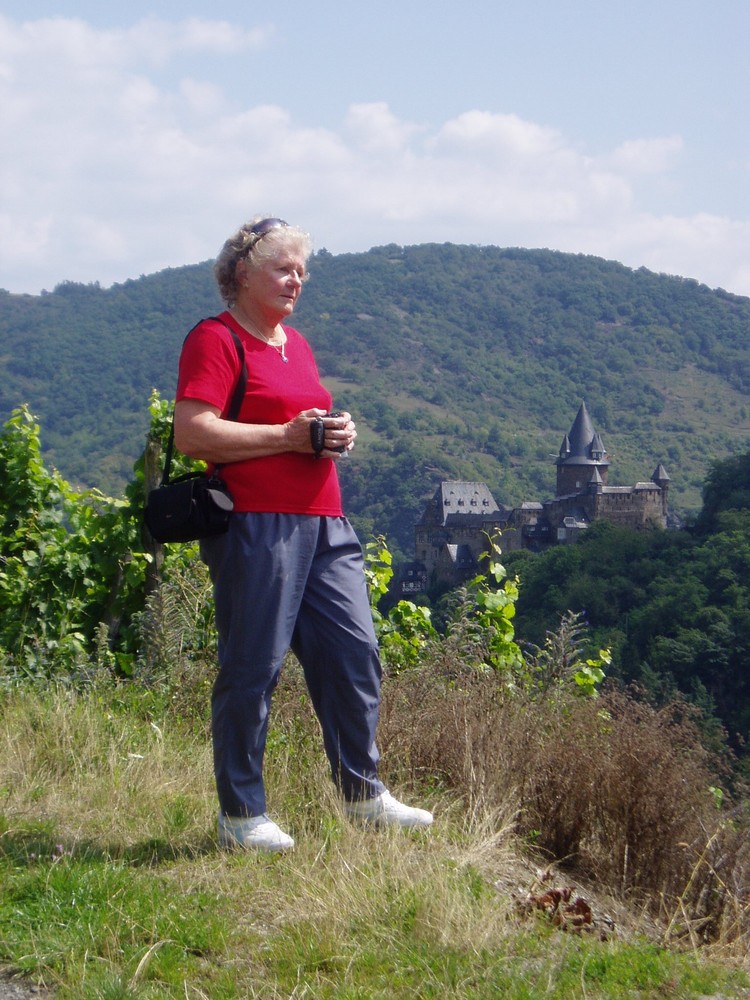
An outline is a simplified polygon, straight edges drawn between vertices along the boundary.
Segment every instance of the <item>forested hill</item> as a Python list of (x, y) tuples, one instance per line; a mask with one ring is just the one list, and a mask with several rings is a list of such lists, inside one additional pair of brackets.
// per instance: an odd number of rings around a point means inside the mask
[[(712, 290), (693, 281), (634, 270), (594, 257), (551, 252), (444, 244), (375, 248), (366, 253), (334, 256), (323, 250), (315, 255), (294, 323), (309, 337), (337, 406), (352, 410), (360, 431), (359, 447), (342, 472), (347, 505), (362, 531), (382, 532), (409, 553), (413, 521), (441, 478), (484, 479), (502, 504), (544, 499), (554, 492), (554, 458), (583, 398), (611, 458), (610, 483), (626, 485), (648, 479), (659, 461), (670, 473), (672, 506), (683, 514), (700, 508), (700, 490), (711, 462), (750, 447), (750, 299)], [(171, 396), (180, 342), (196, 320), (220, 309), (209, 263), (165, 271), (106, 289), (68, 283), (40, 296), (0, 294), (0, 417), (25, 401), (40, 421), (46, 458), (70, 480), (119, 494), (144, 443), (151, 387)]]

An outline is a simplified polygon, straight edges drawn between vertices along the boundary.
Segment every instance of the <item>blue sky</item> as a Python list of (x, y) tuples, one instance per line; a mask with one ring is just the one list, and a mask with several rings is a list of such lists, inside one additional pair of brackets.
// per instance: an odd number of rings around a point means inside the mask
[(746, 110), (750, 96), (750, 2), (735, 0), (465, 0), (461, 3), (383, 0), (367, 5), (327, 0), (294, 5), (244, 4), (221, 8), (196, 0), (107, 3), (97, 0), (3, 0), (0, 20), (0, 288), (35, 294), (64, 280), (113, 282), (211, 258), (229, 233), (257, 211), (282, 216), (311, 230), (316, 245), (337, 254), (389, 243), (449, 242), (549, 248), (602, 256), (750, 295), (750, 118)]

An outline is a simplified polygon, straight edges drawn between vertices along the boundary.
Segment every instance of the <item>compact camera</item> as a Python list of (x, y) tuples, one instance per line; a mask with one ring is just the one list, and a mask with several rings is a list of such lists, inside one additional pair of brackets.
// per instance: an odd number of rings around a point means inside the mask
[[(325, 448), (325, 426), (323, 421), (326, 417), (335, 418), (343, 416), (343, 412), (335, 410), (325, 414), (325, 418), (315, 417), (311, 423), (310, 428), (311, 444), (316, 456), (318, 458)], [(344, 453), (346, 447), (340, 446), (329, 450)]]

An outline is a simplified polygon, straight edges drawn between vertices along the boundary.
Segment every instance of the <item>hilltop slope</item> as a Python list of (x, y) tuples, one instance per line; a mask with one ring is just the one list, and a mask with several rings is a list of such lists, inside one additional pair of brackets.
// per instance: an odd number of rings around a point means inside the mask
[[(671, 504), (682, 513), (699, 509), (701, 485), (711, 461), (748, 448), (750, 430), (750, 301), (691, 281), (628, 268), (599, 258), (546, 251), (447, 245), (375, 248), (366, 253), (333, 256), (322, 249), (311, 261), (311, 276), (294, 321), (313, 343), (321, 369), (339, 407), (351, 408), (360, 429), (359, 447), (342, 474), (348, 507), (363, 532), (384, 532), (402, 549), (410, 552), (412, 523), (440, 478), (482, 478), (502, 504), (545, 498), (554, 491), (554, 456), (583, 398), (612, 460), (610, 482), (626, 484), (649, 478), (657, 462), (663, 462), (671, 475)], [(148, 422), (147, 401), (153, 386), (166, 396), (174, 392), (176, 361), (183, 335), (198, 318), (220, 310), (209, 263), (165, 271), (106, 289), (66, 283), (38, 297), (0, 293), (0, 417), (25, 401), (40, 420), (46, 458), (70, 480), (120, 492), (143, 445)]]

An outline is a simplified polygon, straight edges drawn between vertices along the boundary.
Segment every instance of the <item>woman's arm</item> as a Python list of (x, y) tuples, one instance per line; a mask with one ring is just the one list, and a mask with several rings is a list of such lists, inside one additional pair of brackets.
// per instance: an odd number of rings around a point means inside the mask
[[(313, 453), (309, 426), (314, 418), (325, 416), (325, 411), (314, 408), (303, 411), (285, 424), (258, 425), (222, 419), (220, 410), (200, 400), (184, 399), (176, 403), (174, 417), (174, 438), (176, 447), (185, 455), (212, 463), (221, 464), (268, 456), (285, 452)], [(331, 449), (342, 446), (348, 451), (353, 447), (356, 431), (349, 414), (342, 414), (341, 418), (327, 421), (326, 444)], [(339, 458), (339, 453), (326, 450), (326, 457)]]

